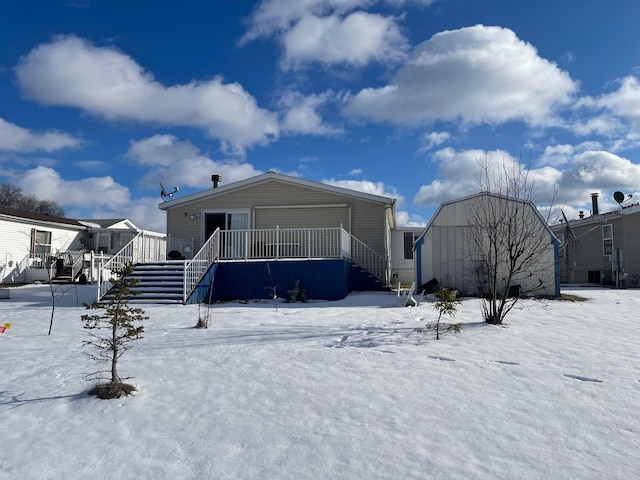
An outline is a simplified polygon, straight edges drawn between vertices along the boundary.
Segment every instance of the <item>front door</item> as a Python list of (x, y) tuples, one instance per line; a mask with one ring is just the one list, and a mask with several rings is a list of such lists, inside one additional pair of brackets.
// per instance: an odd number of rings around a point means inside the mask
[(226, 213), (205, 213), (205, 236), (204, 240), (206, 241), (215, 231), (218, 227), (221, 230), (227, 230), (226, 221)]
[(213, 212), (205, 214), (205, 241), (214, 233), (217, 228), (224, 232), (220, 239), (220, 251), (223, 258), (232, 259), (244, 258), (247, 254), (247, 239), (249, 224), (249, 212)]

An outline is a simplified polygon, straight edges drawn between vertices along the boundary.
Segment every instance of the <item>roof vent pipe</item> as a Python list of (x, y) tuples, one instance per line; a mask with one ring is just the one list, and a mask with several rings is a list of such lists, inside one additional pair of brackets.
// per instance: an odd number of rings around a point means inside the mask
[(599, 194), (597, 193), (593, 193), (591, 194), (592, 204), (592, 215), (596, 215), (599, 213), (598, 206), (598, 198)]
[(222, 180), (222, 176), (217, 174), (215, 174), (211, 176), (211, 179), (213, 183), (213, 187), (214, 189), (217, 188), (221, 180)]

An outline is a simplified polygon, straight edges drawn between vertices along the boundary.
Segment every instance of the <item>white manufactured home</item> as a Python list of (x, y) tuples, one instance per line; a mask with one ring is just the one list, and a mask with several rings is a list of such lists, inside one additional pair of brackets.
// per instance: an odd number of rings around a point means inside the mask
[(76, 220), (3, 207), (0, 207), (0, 280), (4, 283), (27, 283), (35, 281), (47, 281), (49, 277), (47, 269), (60, 252), (74, 251), (83, 249), (86, 227)]

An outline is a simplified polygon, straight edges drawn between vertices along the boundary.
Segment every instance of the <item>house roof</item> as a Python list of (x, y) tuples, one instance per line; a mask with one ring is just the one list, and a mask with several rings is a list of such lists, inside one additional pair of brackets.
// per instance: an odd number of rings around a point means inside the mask
[(555, 239), (556, 237), (545, 219), (543, 218), (538, 209), (532, 201), (528, 200), (519, 199), (502, 195), (489, 192), (479, 192), (479, 193), (456, 199), (444, 202), (440, 205), (428, 223), (419, 237), (415, 240), (414, 245), (418, 243), (419, 240), (423, 238), (426, 233), (430, 228), (437, 217), (443, 209), (450, 205), (470, 200), (484, 196), (499, 198), (529, 205), (546, 228)]
[[(569, 226), (577, 228), (594, 224), (602, 224), (612, 220), (626, 216), (632, 215), (640, 212), (640, 204), (634, 204), (632, 205), (626, 206), (619, 209), (603, 213), (593, 214), (581, 219), (572, 219), (568, 220)], [(559, 232), (567, 228), (567, 223), (561, 222), (562, 223), (557, 223), (551, 226), (552, 230)]]
[(182, 197), (159, 204), (159, 208), (163, 210), (167, 210), (173, 207), (187, 204), (191, 202), (224, 194), (237, 189), (245, 188), (265, 182), (274, 180), (304, 187), (353, 197), (372, 202), (379, 203), (386, 205), (393, 205), (395, 200), (391, 198), (367, 193), (308, 180), (281, 174), (274, 172), (266, 172), (266, 173), (235, 182)]
[(39, 213), (18, 209), (4, 207), (0, 207), (0, 217), (12, 217), (16, 219), (27, 220), (38, 222), (62, 224), (76, 227), (85, 228), (85, 226), (77, 220), (58, 216)]
[(102, 228), (104, 229), (111, 228), (121, 223), (125, 228), (134, 229), (138, 229), (129, 219), (125, 218), (118, 218), (116, 219), (80, 219), (79, 221), (84, 224), (90, 227), (97, 228)]

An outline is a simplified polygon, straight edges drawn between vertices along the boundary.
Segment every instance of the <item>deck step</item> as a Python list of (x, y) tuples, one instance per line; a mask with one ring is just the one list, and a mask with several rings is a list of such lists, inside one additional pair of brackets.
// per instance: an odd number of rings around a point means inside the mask
[[(129, 299), (129, 303), (136, 304), (183, 304), (184, 278), (184, 261), (168, 261), (166, 262), (140, 263), (135, 265), (132, 273), (128, 278), (139, 280), (139, 283), (130, 289), (131, 295)], [(102, 302), (107, 302), (113, 297), (109, 292), (103, 297)]]

